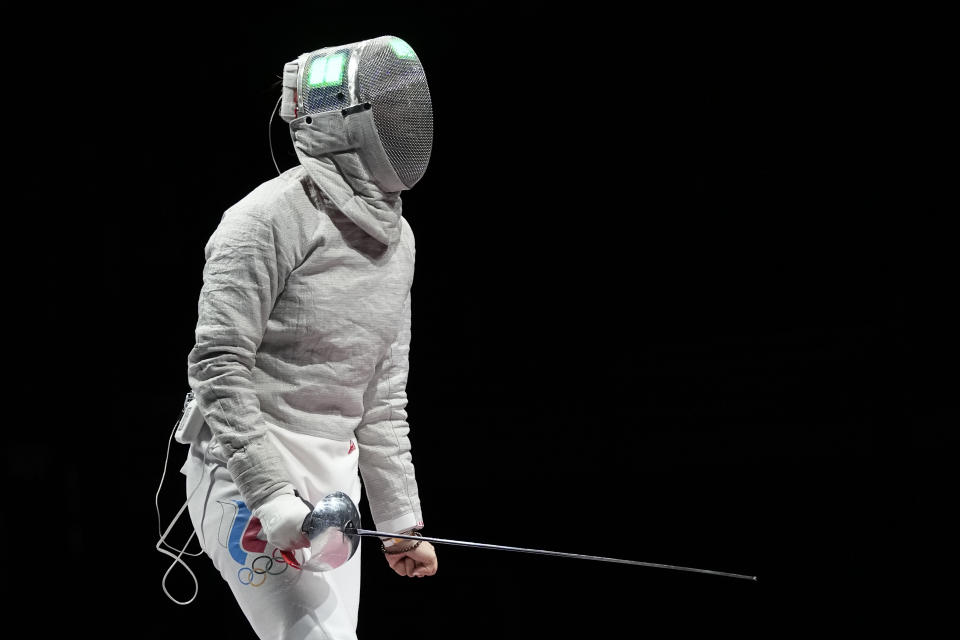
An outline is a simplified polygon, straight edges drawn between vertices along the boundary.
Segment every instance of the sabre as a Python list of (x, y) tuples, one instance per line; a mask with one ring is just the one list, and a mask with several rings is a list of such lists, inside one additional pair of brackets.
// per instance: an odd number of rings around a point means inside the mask
[(433, 543), (483, 549), (526, 553), (613, 563), (713, 575), (753, 581), (757, 581), (757, 576), (682, 566), (589, 555), (448, 539), (377, 531), (360, 528), (360, 512), (349, 496), (342, 492), (335, 492), (327, 496), (315, 506), (305, 519), (301, 529), (311, 543), (305, 554), (305, 559), (301, 564), (291, 551), (280, 551), (286, 561), (293, 568), (315, 571), (327, 571), (337, 568), (354, 556), (361, 537), (392, 538), (427, 541)]

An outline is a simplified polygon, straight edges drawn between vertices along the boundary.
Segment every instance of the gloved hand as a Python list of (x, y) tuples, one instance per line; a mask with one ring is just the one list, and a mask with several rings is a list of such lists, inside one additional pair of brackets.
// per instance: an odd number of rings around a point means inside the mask
[(291, 550), (310, 546), (310, 542), (302, 532), (301, 527), (307, 515), (312, 511), (307, 502), (294, 494), (281, 494), (270, 499), (254, 510), (253, 515), (259, 519), (268, 542), (282, 550)]

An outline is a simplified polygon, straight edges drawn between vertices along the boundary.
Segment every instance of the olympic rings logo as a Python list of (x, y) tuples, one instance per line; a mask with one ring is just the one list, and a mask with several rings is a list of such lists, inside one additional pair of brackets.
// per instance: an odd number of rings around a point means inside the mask
[[(268, 575), (281, 575), (287, 568), (287, 564), (283, 558), (279, 553), (279, 549), (275, 548), (270, 556), (260, 555), (253, 560), (250, 567), (241, 567), (238, 571), (238, 579), (240, 583), (246, 586), (258, 587), (263, 585)], [(279, 570), (276, 570), (275, 565), (280, 566)], [(258, 582), (256, 576), (261, 576)]]

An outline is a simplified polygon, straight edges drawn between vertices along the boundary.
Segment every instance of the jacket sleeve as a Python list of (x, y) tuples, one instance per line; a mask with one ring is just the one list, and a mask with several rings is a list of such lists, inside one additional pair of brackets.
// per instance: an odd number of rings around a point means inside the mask
[(403, 306), (403, 319), (400, 331), (386, 354), (379, 363), (364, 397), (364, 416), (356, 431), (359, 448), (359, 465), (370, 509), (378, 531), (398, 532), (423, 526), (417, 485), (412, 458), (406, 407), (407, 403), (406, 386), (408, 377), (411, 334), (411, 301), (409, 292)]
[(253, 510), (277, 493), (292, 493), (293, 488), (285, 477), (278, 453), (269, 441), (252, 377), (252, 372), (269, 316), (292, 268), (291, 249), (284, 246), (281, 235), (266, 215), (244, 210), (226, 212), (205, 248), (206, 259), (199, 302), (195, 344), (188, 356), (188, 378), (199, 408), (227, 458), (227, 467), (248, 507)]

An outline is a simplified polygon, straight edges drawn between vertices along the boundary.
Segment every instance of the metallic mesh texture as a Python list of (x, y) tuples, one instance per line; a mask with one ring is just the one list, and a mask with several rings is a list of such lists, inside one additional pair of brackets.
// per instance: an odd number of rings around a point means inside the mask
[(390, 45), (391, 37), (387, 36), (368, 41), (363, 48), (357, 72), (357, 90), (359, 102), (371, 102), (375, 122), (388, 158), (402, 181), (408, 187), (413, 186), (424, 174), (431, 154), (433, 135), (433, 121), (432, 102), (423, 68), (415, 54), (408, 58), (398, 56)]
[[(400, 49), (407, 55), (400, 55), (390, 43), (397, 38), (386, 36), (356, 43), (322, 49), (309, 54), (300, 81), (300, 94), (301, 115), (347, 108), (365, 102), (371, 103), (374, 120), (387, 156), (401, 180), (409, 189), (424, 175), (431, 154), (433, 137), (433, 121), (432, 102), (422, 65), (412, 49)], [(315, 60), (343, 53), (346, 57), (342, 82), (334, 86), (308, 86), (308, 75)]]

